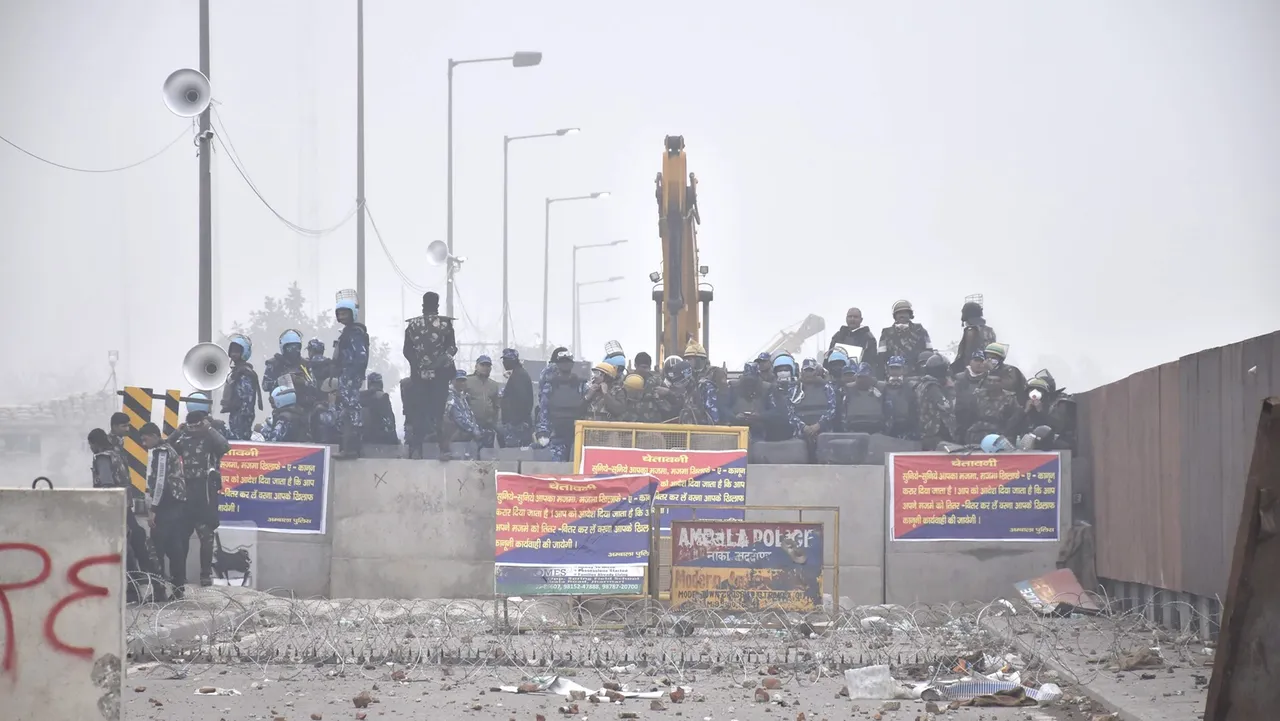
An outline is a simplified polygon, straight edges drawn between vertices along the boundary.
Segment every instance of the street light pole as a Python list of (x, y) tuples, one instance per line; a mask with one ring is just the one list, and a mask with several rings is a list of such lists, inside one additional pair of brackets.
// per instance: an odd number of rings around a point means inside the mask
[(366, 294), (365, 275), (365, 190), (364, 65), (363, 0), (357, 0), (357, 99), (356, 103), (357, 115), (356, 185), (357, 217), (356, 237), (357, 255), (356, 271), (357, 279), (357, 305), (362, 323), (369, 324), (369, 318)]
[(545, 201), (544, 242), (544, 282), (542, 312), (542, 322), (541, 355), (545, 361), (547, 357), (549, 292), (549, 263), (550, 249), (549, 232), (550, 212), (552, 203), (606, 198), (611, 194), (607, 191), (599, 191), (585, 195), (554, 198), (548, 197)]
[[(459, 65), (492, 62), (501, 62), (510, 61), (515, 68), (537, 66), (542, 61), (542, 53), (534, 51), (519, 51), (510, 56), (457, 60), (450, 58), (448, 62), (447, 145), (447, 218), (446, 242), (449, 256), (454, 256), (453, 219), (453, 86), (454, 68)], [(446, 270), (446, 316), (453, 317), (454, 288), (453, 284), (455, 268), (451, 263)]]
[[(611, 283), (623, 280), (623, 276), (616, 276), (604, 279), (579, 283), (576, 280), (576, 267), (573, 284), (572, 337), (573, 350), (576, 358), (581, 344), (580, 329), (580, 304), (581, 288), (585, 286), (607, 283)], [(581, 246), (584, 247), (601, 247), (613, 244), (600, 244), (596, 246)]]
[[(583, 306), (608, 303), (619, 300), (619, 297), (610, 297), (608, 298), (601, 299), (590, 301), (586, 301), (579, 304)], [(578, 313), (575, 330), (575, 335), (580, 337), (580, 322), (581, 314)]]
[(576, 278), (577, 253), (581, 250), (595, 248), (613, 247), (628, 242), (626, 238), (605, 243), (578, 245), (573, 246), (572, 273), (572, 279), (574, 295), (572, 301), (572, 327), (573, 331), (572, 336), (573, 350), (576, 355), (579, 351), (580, 339), (577, 334), (578, 324), (579, 302), (578, 284)]
[(502, 342), (504, 350), (508, 346), (510, 312), (509, 305), (509, 266), (508, 243), (508, 224), (509, 146), (513, 141), (571, 135), (579, 132), (579, 128), (563, 128), (553, 132), (514, 136), (504, 136), (503, 200), (502, 293)]

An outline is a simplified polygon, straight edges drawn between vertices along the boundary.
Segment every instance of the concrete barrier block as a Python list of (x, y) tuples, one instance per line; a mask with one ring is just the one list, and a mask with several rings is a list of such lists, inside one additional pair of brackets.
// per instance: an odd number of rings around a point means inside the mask
[[(749, 466), (747, 476), (747, 505), (764, 505), (835, 506), (840, 509), (840, 564), (880, 568), (883, 562), (885, 529), (883, 468), (874, 466), (762, 465)], [(805, 514), (805, 520), (828, 520), (833, 517), (830, 513)], [(830, 555), (823, 560), (828, 563), (834, 562), (834, 556)], [(791, 513), (787, 518), (797, 520), (797, 514)]]
[(404, 455), (405, 451), (403, 446), (398, 444), (363, 444), (361, 447), (361, 455), (366, 458), (391, 459), (400, 458)]
[(748, 453), (749, 464), (789, 464), (800, 465), (808, 463), (808, 445), (803, 439), (790, 439), (785, 441), (759, 441), (750, 443)]
[(528, 475), (571, 475), (576, 472), (571, 462), (540, 461), (524, 461), (519, 464), (519, 472)]
[[(126, 493), (122, 490), (5, 490), (0, 490), (0, 584), (6, 584), (4, 622), (13, 629), (13, 637), (2, 639), (6, 664), (0, 671), (0, 717), (19, 720), (120, 718), (124, 649), (124, 569)], [(83, 593), (95, 589), (102, 595)]]

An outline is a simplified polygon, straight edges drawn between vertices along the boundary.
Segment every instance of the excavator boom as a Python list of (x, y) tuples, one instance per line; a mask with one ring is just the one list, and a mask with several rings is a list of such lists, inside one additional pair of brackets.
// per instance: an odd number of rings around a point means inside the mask
[(661, 170), (655, 179), (656, 197), (659, 208), (659, 233), (662, 245), (663, 260), (660, 283), (654, 290), (657, 353), (655, 357), (660, 363), (667, 355), (680, 355), (688, 343), (699, 339), (700, 331), (702, 346), (709, 347), (709, 332), (707, 324), (712, 291), (709, 285), (699, 283), (699, 276), (706, 273), (699, 264), (696, 233), (700, 220), (697, 204), (697, 180), (694, 174), (688, 172), (683, 136), (666, 136)]

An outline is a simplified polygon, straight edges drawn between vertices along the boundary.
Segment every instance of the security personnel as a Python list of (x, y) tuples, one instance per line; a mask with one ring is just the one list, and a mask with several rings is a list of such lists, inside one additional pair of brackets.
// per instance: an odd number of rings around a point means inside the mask
[(889, 415), (884, 394), (876, 384), (870, 364), (861, 363), (855, 372), (853, 382), (846, 384), (844, 390), (843, 424), (845, 432), (874, 434), (887, 432)]
[(664, 420), (662, 414), (661, 406), (651, 386), (647, 383), (646, 378), (638, 373), (631, 373), (626, 376), (622, 383), (619, 398), (623, 406), (618, 420), (631, 423), (660, 423)]
[(916, 359), (925, 351), (933, 347), (928, 331), (921, 325), (914, 322), (914, 313), (911, 302), (899, 299), (892, 307), (894, 325), (882, 329), (879, 340), (878, 355), (881, 359), (896, 356), (906, 359)]
[(574, 358), (566, 349), (557, 349), (552, 358), (554, 371), (542, 386), (539, 401), (539, 418), (537, 434), (538, 444), (550, 449), (553, 461), (570, 461), (570, 446), (573, 441), (576, 421), (585, 418), (586, 409), (587, 383), (574, 374)]
[(686, 347), (683, 356), (691, 366), (693, 381), (690, 391), (686, 396), (686, 407), (680, 422), (701, 425), (716, 425), (720, 422), (717, 388), (712, 372), (706, 350), (700, 343), (690, 342)]
[(917, 400), (914, 391), (914, 383), (905, 377), (905, 358), (894, 356), (889, 358), (886, 364), (887, 379), (879, 386), (885, 397), (889, 423), (888, 434), (894, 437), (906, 439), (919, 439)]
[(452, 318), (439, 315), (439, 294), (428, 291), (422, 297), (422, 315), (410, 320), (405, 332), (403, 354), (409, 365), (419, 399), (411, 405), (420, 413), (408, 426), (414, 436), (406, 439), (410, 458), (421, 458), (421, 445), (428, 437), (435, 434), (442, 420), (450, 386), (456, 376), (455, 356), (457, 348)]
[(492, 448), (494, 440), (494, 431), (482, 427), (478, 424), (468, 399), (467, 388), (468, 377), (464, 370), (458, 369), (455, 374), (455, 378), (450, 387), (439, 436), (440, 460), (451, 460), (450, 443), (454, 441), (475, 441), (479, 449)]
[[(147, 481), (147, 499), (150, 510), (149, 523), (152, 530), (152, 537), (161, 559), (161, 571), (167, 563), (167, 578), (174, 588), (172, 598), (176, 600), (183, 598), (186, 581), (186, 564), (193, 527), (187, 504), (188, 498), (182, 457), (171, 445), (163, 440), (160, 430), (154, 423), (146, 423), (139, 431), (141, 446), (151, 452)], [(165, 593), (161, 588), (155, 600), (164, 601)]]
[(860, 361), (869, 363), (873, 368), (877, 368), (876, 356), (877, 350), (877, 341), (869, 327), (863, 325), (863, 318), (861, 310), (855, 306), (847, 309), (846, 322), (831, 338), (829, 350), (833, 350), (837, 344), (862, 348)]
[(251, 439), (256, 412), (263, 409), (259, 380), (255, 369), (249, 361), (252, 354), (252, 342), (246, 337), (239, 334), (230, 335), (227, 349), (231, 362), (231, 371), (226, 382), (220, 405), (220, 411), (227, 415), (227, 439), (246, 441)]
[(997, 336), (995, 330), (987, 324), (983, 314), (983, 308), (978, 302), (968, 301), (962, 307), (961, 317), (962, 329), (962, 337), (958, 345), (955, 359), (952, 364), (951, 369), (952, 375), (961, 373), (974, 353), (982, 352), (991, 344), (997, 342)]
[(502, 362), (504, 369), (505, 383), (500, 391), (500, 436), (503, 447), (516, 448), (527, 447), (532, 444), (532, 423), (534, 400), (532, 379), (521, 361), (517, 350), (513, 348), (503, 349)]
[(274, 410), (268, 424), (263, 427), (262, 434), (265, 442), (284, 442), (299, 443), (308, 441), (308, 421), (296, 404), (296, 394), (293, 389), (278, 385), (270, 394), (271, 402)]
[[(126, 512), (126, 565), (130, 572), (130, 582), (126, 591), (131, 603), (142, 600), (138, 591), (141, 584), (150, 585), (152, 578), (160, 578), (153, 556), (154, 550), (149, 546), (146, 533), (136, 517), (134, 505), (131, 501)], [(95, 428), (89, 434), (87, 440), (93, 456), (92, 471), (93, 488), (127, 488), (131, 500), (136, 492), (132, 485), (121, 451), (117, 450), (109, 435), (102, 428)], [(134, 568), (144, 576), (140, 579), (133, 574)]]
[(395, 445), (399, 444), (394, 413), (389, 396), (384, 390), (383, 376), (376, 372), (370, 372), (366, 380), (366, 390), (361, 391), (361, 408), (363, 409), (364, 423), (361, 430), (363, 441), (372, 444)]
[(280, 382), (280, 377), (292, 374), (295, 390), (304, 382), (310, 383), (310, 373), (305, 371), (301, 356), (302, 342), (301, 334), (297, 330), (289, 329), (281, 334), (278, 341), (279, 351), (276, 355), (266, 361), (262, 381), (262, 389), (268, 393), (272, 392)]
[(934, 451), (941, 442), (954, 442), (957, 438), (956, 421), (952, 399), (948, 396), (945, 385), (948, 378), (949, 363), (942, 355), (934, 354), (923, 365), (923, 375), (919, 377), (915, 385), (922, 449), (926, 451)]
[(333, 360), (324, 356), (325, 344), (316, 337), (307, 342), (307, 359), (305, 363), (315, 383), (319, 387), (324, 386), (324, 382), (334, 376)]
[(616, 379), (623, 379), (627, 371), (627, 359), (619, 341), (611, 340), (605, 344), (605, 356), (603, 362), (613, 365), (616, 369)]
[(765, 419), (763, 424), (765, 441), (778, 441), (803, 437), (804, 424), (795, 413), (795, 405), (800, 399), (799, 369), (793, 357), (786, 353), (780, 353), (772, 361), (772, 375), (774, 379), (770, 385), (766, 403)]
[(585, 399), (587, 406), (587, 416), (589, 420), (604, 421), (612, 421), (617, 419), (625, 409), (621, 400), (615, 392), (615, 386), (618, 376), (617, 366), (607, 362), (601, 362), (592, 369), (592, 378), (589, 383)]
[(1004, 389), (1011, 392), (1020, 399), (1025, 397), (1026, 386), (1027, 382), (1025, 376), (1020, 369), (1006, 362), (1009, 348), (1008, 344), (995, 342), (988, 345), (985, 350), (988, 365), (987, 376), (998, 380)]
[(733, 426), (744, 426), (749, 429), (751, 438), (762, 441), (766, 436), (765, 422), (769, 404), (768, 393), (769, 389), (760, 376), (759, 366), (753, 361), (744, 365), (742, 374), (731, 386), (727, 418), (727, 424)]
[[(215, 426), (207, 411), (208, 404), (188, 402), (187, 421), (167, 440), (182, 458), (183, 474), (186, 482), (188, 518), (195, 531), (199, 543), (200, 585), (212, 586), (214, 543), (214, 534), (219, 526), (219, 507), (222, 496), (220, 465), (222, 458), (231, 446)], [(225, 430), (226, 426), (219, 421), (218, 426)]]
[(334, 364), (338, 383), (336, 413), (341, 433), (340, 458), (357, 458), (360, 452), (362, 417), (360, 391), (365, 379), (369, 358), (369, 337), (366, 327), (358, 321), (358, 310), (355, 298), (343, 295), (336, 300), (335, 315), (343, 329), (336, 343)]
[(465, 388), (468, 401), (477, 423), (480, 427), (496, 433), (500, 418), (500, 384), (491, 378), (492, 368), (492, 359), (487, 355), (480, 355), (476, 360), (473, 373), (467, 377)]
[(996, 434), (1009, 438), (1017, 438), (1017, 433), (1021, 426), (1022, 412), (1016, 396), (1005, 388), (999, 379), (989, 376), (978, 391), (975, 398), (976, 411), (973, 421), (964, 433), (964, 441), (968, 444), (980, 444), (985, 437), (991, 434)]
[(815, 438), (819, 433), (833, 431), (837, 413), (837, 404), (836, 392), (832, 384), (824, 377), (817, 361), (808, 357), (802, 362), (800, 384), (803, 394), (795, 408), (796, 415), (805, 426), (804, 433), (807, 438)]

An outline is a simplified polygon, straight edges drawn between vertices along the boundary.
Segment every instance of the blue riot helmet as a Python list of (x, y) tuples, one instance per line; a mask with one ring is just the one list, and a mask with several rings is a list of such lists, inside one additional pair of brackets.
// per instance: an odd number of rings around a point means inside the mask
[(982, 439), (981, 446), (982, 451), (986, 453), (993, 453), (1013, 451), (1016, 450), (1009, 440), (998, 434), (989, 434)]
[(282, 355), (287, 353), (287, 346), (294, 345), (298, 346), (299, 353), (301, 349), (302, 339), (301, 334), (296, 330), (292, 329), (288, 329), (279, 336), (279, 350)]
[(307, 342), (307, 349), (309, 357), (312, 358), (323, 356), (325, 349), (324, 343), (317, 338), (314, 338)]
[(278, 386), (271, 391), (271, 400), (274, 407), (278, 409), (293, 405), (296, 401), (296, 395), (294, 389), (290, 387)]
[(772, 360), (774, 376), (779, 384), (786, 385), (793, 383), (798, 379), (799, 371), (798, 367), (794, 359), (790, 354), (783, 352), (774, 356)]
[(841, 368), (846, 367), (849, 363), (849, 358), (847, 354), (840, 350), (833, 350), (829, 352), (826, 361), (826, 367), (830, 368), (838, 364)]
[(202, 391), (197, 391), (189, 394), (186, 403), (186, 409), (188, 413), (195, 411), (211, 412), (211, 399), (209, 393)]
[(338, 291), (335, 297), (335, 315), (340, 321), (339, 311), (345, 309), (351, 311), (351, 323), (358, 323), (357, 292), (354, 290), (347, 289)]
[(358, 312), (355, 300), (353, 299), (343, 299), (337, 301), (335, 307), (335, 316), (338, 311), (345, 309), (351, 311), (352, 315), (352, 322), (358, 322)]
[(240, 348), (240, 359), (243, 361), (249, 361), (252, 354), (252, 344), (249, 338), (241, 334), (234, 334), (228, 337), (228, 354), (233, 356), (232, 349), (237, 346)]

